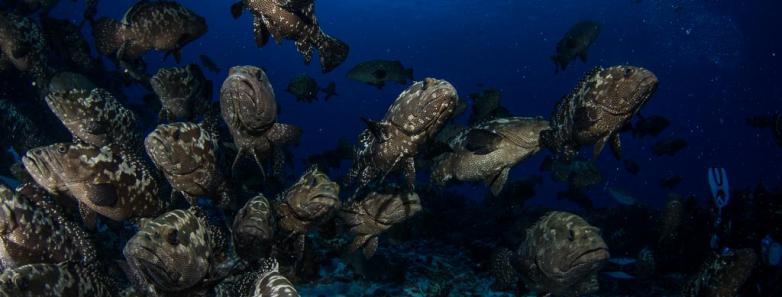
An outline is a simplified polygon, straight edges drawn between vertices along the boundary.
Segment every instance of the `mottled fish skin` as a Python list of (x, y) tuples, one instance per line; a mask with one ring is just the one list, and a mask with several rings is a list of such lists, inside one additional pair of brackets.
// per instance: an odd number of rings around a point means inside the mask
[(498, 195), (504, 186), (510, 169), (517, 164), (539, 151), (539, 133), (544, 130), (549, 129), (549, 122), (540, 118), (516, 117), (496, 119), (481, 123), (464, 130), (451, 139), (449, 145), (452, 151), (437, 157), (432, 174), (432, 179), (436, 184), (443, 185), (450, 180), (454, 179), (462, 181), (483, 181), (490, 187), (492, 194)]
[(274, 258), (268, 258), (263, 261), (261, 268), (257, 270), (230, 277), (220, 284), (215, 289), (216, 297), (298, 297), (300, 296), (291, 282), (279, 272), (279, 264)]
[(232, 169), (236, 166), (238, 160), (245, 154), (249, 154), (254, 157), (259, 166), (263, 168), (262, 161), (270, 155), (273, 148), (297, 142), (301, 135), (301, 130), (297, 127), (276, 122), (278, 109), (273, 89), (264, 71), (260, 68), (253, 66), (234, 66), (229, 71), (229, 75), (222, 85), (220, 96), (220, 102), (221, 114), (227, 125), (238, 150)]
[(417, 82), (401, 93), (388, 110), (383, 119), (378, 122), (367, 121), (369, 127), (360, 134), (358, 144), (355, 150), (354, 163), (348, 175), (349, 182), (357, 182), (358, 188), (362, 188), (378, 177), (382, 178), (395, 169), (402, 168), (408, 183), (409, 190), (413, 188), (415, 177), (415, 171), (414, 158), (419, 150), (419, 146), (425, 143), (437, 133), (451, 117), (459, 99), (456, 89), (447, 81), (431, 78), (427, 78), (422, 81)]
[(187, 44), (198, 38), (207, 31), (207, 25), (205, 19), (175, 1), (140, 1), (129, 8), (122, 20), (117, 20), (102, 18), (96, 21), (93, 27), (93, 35), (95, 39), (97, 48), (100, 53), (114, 57), (121, 61), (133, 61), (138, 59), (147, 51), (151, 50), (166, 51), (177, 56), (179, 51)]
[(188, 209), (173, 210), (153, 219), (145, 219), (140, 222), (139, 231), (126, 243), (123, 253), (128, 263), (131, 275), (138, 289), (152, 296), (157, 296), (158, 292), (180, 292), (194, 287), (201, 283), (217, 280), (224, 278), (227, 274), (220, 270), (220, 266), (227, 258), (227, 250), (226, 239), (216, 226), (209, 224), (205, 215), (196, 206)]
[(616, 66), (608, 68), (596, 68), (585, 76), (571, 94), (562, 98), (557, 104), (551, 119), (551, 130), (541, 132), (541, 141), (543, 146), (553, 150), (559, 157), (569, 160), (575, 156), (579, 147), (583, 145), (594, 145), (593, 157), (597, 157), (605, 145), (609, 142), (616, 158), (621, 159), (621, 146), (619, 140), (619, 130), (633, 117), (655, 92), (658, 84), (657, 77), (651, 72), (643, 68), (631, 66)]
[(207, 80), (200, 68), (194, 64), (189, 64), (184, 67), (161, 68), (150, 80), (150, 84), (153, 90), (160, 99), (162, 106), (159, 116), (161, 122), (166, 122), (178, 120), (194, 120), (200, 115), (204, 115), (207, 111), (211, 97), (211, 81)]
[(43, 31), (48, 43), (56, 53), (62, 56), (67, 66), (73, 68), (79, 72), (88, 73), (92, 73), (97, 70), (99, 65), (92, 56), (89, 44), (82, 34), (79, 26), (68, 20), (46, 17), (41, 20)]
[(526, 231), (525, 239), (517, 251), (517, 270), (521, 272), (527, 286), (538, 293), (549, 293), (555, 296), (575, 297), (591, 293), (598, 289), (597, 272), (605, 263), (609, 257), (608, 247), (601, 237), (599, 229), (590, 225), (582, 218), (574, 214), (563, 212), (550, 212), (539, 220)]
[[(243, 0), (231, 9), (245, 8), (252, 12), (254, 18), (253, 27), (256, 43), (260, 47), (266, 44), (271, 35), (278, 44), (286, 39), (295, 41), (298, 52), (303, 55), (306, 65), (311, 62), (313, 49), (318, 49), (322, 73), (329, 72), (344, 62), (348, 55), (349, 46), (345, 43), (324, 33), (321, 28), (315, 15), (315, 0), (291, 1), (269, 0)], [(236, 17), (242, 12), (233, 11)]]
[(250, 261), (259, 259), (270, 255), (276, 228), (276, 221), (271, 204), (267, 198), (262, 194), (258, 194), (244, 205), (235, 216), (232, 229), (232, 234), (235, 248), (238, 254), (244, 259)]
[(230, 196), (226, 182), (218, 165), (218, 152), (219, 148), (217, 136), (210, 132), (200, 124), (183, 122), (179, 123), (165, 124), (160, 125), (146, 137), (145, 142), (147, 153), (175, 190), (183, 194), (191, 205), (196, 205), (198, 196), (210, 196), (217, 200), (221, 206), (226, 207), (230, 204)]
[(27, 17), (23, 17), (10, 13), (0, 11), (0, 69), (4, 69), (3, 64), (9, 63), (21, 72), (30, 74), (34, 80), (35, 85), (45, 88), (48, 84), (47, 82), (53, 71), (48, 66), (47, 52), (48, 47), (45, 38), (39, 25)]
[(556, 71), (565, 70), (570, 62), (577, 57), (580, 57), (584, 63), (587, 59), (587, 50), (597, 38), (600, 34), (601, 28), (601, 24), (591, 21), (583, 21), (574, 25), (556, 45), (556, 54), (551, 57), (556, 66)]
[(65, 218), (54, 207), (41, 205), (37, 205), (26, 197), (15, 193), (0, 184), (0, 270), (18, 267), (26, 264), (43, 263), (55, 263), (70, 261), (86, 264), (95, 260), (95, 248), (85, 232), (76, 225)]
[(46, 96), (45, 100), (50, 108), (74, 137), (77, 141), (96, 146), (105, 146), (113, 143), (121, 146), (132, 152), (138, 151), (141, 146), (140, 137), (136, 130), (136, 117), (134, 113), (119, 102), (108, 91), (97, 88), (92, 90), (74, 89), (66, 91), (55, 91)]
[(73, 262), (64, 262), (57, 264), (42, 263), (31, 264), (3, 271), (0, 275), (0, 297), (111, 297), (118, 296), (118, 285), (95, 263), (85, 266)]
[(343, 207), (340, 211), (340, 217), (347, 226), (354, 239), (349, 248), (351, 252), (363, 247), (363, 252), (365, 257), (369, 258), (373, 256), (378, 246), (378, 236), (390, 228), (418, 214), (422, 209), (419, 196), (415, 193), (395, 194), (384, 194), (373, 192), (360, 201), (352, 202)]
[(18, 109), (8, 100), (0, 99), (0, 135), (3, 135), (4, 140), (0, 140), (0, 144), (5, 145), (10, 145), (18, 153), (22, 154), (28, 150), (45, 144), (47, 137), (32, 120)]
[(311, 167), (308, 171), (304, 173), (297, 182), (280, 195), (281, 200), (275, 207), (278, 218), (279, 227), (283, 231), (292, 234), (305, 234), (312, 228), (332, 217), (340, 206), (339, 192), (340, 188), (336, 182), (331, 181), (328, 176), (315, 167)]
[(82, 215), (88, 225), (94, 224), (94, 214), (97, 213), (116, 221), (139, 217), (151, 217), (160, 213), (165, 207), (164, 201), (159, 198), (159, 186), (150, 169), (132, 154), (126, 152), (117, 145), (99, 147), (83, 144), (58, 143), (50, 146), (38, 148), (28, 151), (23, 160), (25, 167), (37, 183), (51, 193), (57, 195), (65, 195), (76, 199), (80, 204)]

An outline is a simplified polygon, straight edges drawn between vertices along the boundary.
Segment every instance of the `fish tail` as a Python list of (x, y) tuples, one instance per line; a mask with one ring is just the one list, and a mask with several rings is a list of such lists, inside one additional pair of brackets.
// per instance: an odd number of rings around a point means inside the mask
[(117, 52), (122, 44), (120, 37), (120, 30), (121, 24), (115, 20), (107, 18), (101, 18), (94, 22), (93, 27), (93, 34), (97, 48), (101, 53), (109, 55)]
[(349, 52), (349, 47), (345, 42), (330, 36), (324, 34), (324, 35), (318, 45), (318, 49), (320, 58), (320, 62), (323, 73), (329, 72), (345, 61)]

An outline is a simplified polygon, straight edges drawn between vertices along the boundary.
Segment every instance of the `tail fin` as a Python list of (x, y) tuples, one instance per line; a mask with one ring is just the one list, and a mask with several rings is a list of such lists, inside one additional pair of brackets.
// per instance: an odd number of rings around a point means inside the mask
[(331, 71), (345, 61), (349, 52), (349, 46), (342, 41), (325, 34), (322, 40), (318, 45), (320, 60), (321, 67), (324, 74)]
[(120, 36), (120, 23), (115, 20), (107, 18), (100, 18), (93, 25), (92, 32), (98, 51), (105, 55), (112, 55), (118, 51), (122, 44)]

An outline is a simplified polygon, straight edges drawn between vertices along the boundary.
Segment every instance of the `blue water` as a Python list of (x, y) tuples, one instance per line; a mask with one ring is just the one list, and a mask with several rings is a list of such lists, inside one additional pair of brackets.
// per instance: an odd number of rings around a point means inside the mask
[[(515, 116), (549, 116), (556, 101), (571, 90), (586, 71), (593, 67), (628, 64), (649, 68), (660, 78), (660, 86), (656, 94), (640, 112), (645, 115), (661, 115), (671, 119), (671, 125), (658, 138), (677, 136), (689, 140), (689, 146), (674, 157), (653, 157), (650, 149), (656, 138), (635, 139), (628, 135), (623, 136), (624, 155), (640, 164), (642, 172), (636, 176), (625, 173), (622, 164), (605, 152), (598, 162), (607, 183), (590, 191), (597, 205), (611, 205), (604, 188), (614, 186), (627, 189), (645, 204), (660, 205), (667, 193), (658, 186), (659, 179), (675, 174), (685, 177), (677, 192), (708, 198), (705, 168), (714, 166), (727, 167), (733, 186), (750, 186), (760, 181), (777, 185), (782, 179), (778, 169), (782, 156), (769, 131), (752, 128), (744, 124), (747, 116), (779, 111), (781, 103), (780, 69), (782, 56), (780, 44), (780, 21), (773, 15), (781, 6), (771, 1), (629, 1), (405, 1), (326, 0), (317, 2), (316, 11), (323, 30), (352, 46), (347, 61), (331, 73), (321, 74), (317, 61), (306, 67), (291, 41), (256, 48), (252, 41), (250, 13), (246, 13), (238, 20), (231, 19), (227, 2), (180, 1), (207, 19), (210, 31), (184, 49), (183, 63), (197, 63), (198, 54), (207, 54), (223, 69), (221, 73), (206, 72), (218, 89), (230, 66), (247, 64), (265, 67), (274, 86), (281, 109), (280, 121), (296, 124), (305, 130), (300, 146), (294, 152), (297, 159), (333, 147), (341, 136), (353, 140), (364, 127), (358, 117), (380, 118), (405, 85), (390, 84), (382, 91), (345, 78), (345, 73), (354, 64), (371, 59), (396, 59), (413, 68), (417, 80), (429, 76), (450, 80), (465, 101), (468, 94), (480, 90), (479, 83), (503, 91), (503, 103)], [(556, 75), (549, 57), (553, 53), (556, 43), (574, 22), (589, 18), (603, 24), (602, 34), (590, 49), (588, 63), (574, 62), (563, 72)], [(309, 74), (322, 85), (335, 81), (339, 95), (328, 102), (301, 103), (284, 91), (290, 78), (301, 73)], [(104, 1), (99, 7), (99, 15), (119, 18), (133, 1)], [(535, 174), (545, 152), (513, 168), (512, 178)], [(564, 203), (551, 198), (562, 186), (546, 181), (535, 200), (539, 203)], [(59, 5), (53, 14), (78, 19), (81, 8), (66, 1)], [(173, 61), (162, 62), (161, 53), (149, 53), (145, 57), (150, 69), (176, 65)], [(484, 197), (485, 187), (470, 187), (475, 197)]]

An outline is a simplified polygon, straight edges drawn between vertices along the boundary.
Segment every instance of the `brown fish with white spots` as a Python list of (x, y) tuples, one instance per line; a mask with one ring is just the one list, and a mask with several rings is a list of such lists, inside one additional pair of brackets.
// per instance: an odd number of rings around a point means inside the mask
[(278, 109), (273, 89), (265, 72), (260, 68), (253, 66), (235, 66), (230, 69), (228, 78), (223, 83), (220, 94), (220, 102), (221, 114), (227, 125), (238, 150), (236, 157), (233, 162), (232, 169), (236, 167), (239, 160), (246, 154), (253, 156), (259, 167), (263, 170), (262, 160), (270, 156), (274, 148), (288, 144), (298, 142), (302, 132), (299, 128), (291, 125), (276, 122)]
[[(138, 67), (132, 65), (137, 63), (144, 53), (150, 50), (165, 51), (167, 56), (172, 54), (178, 63), (180, 60), (182, 47), (197, 39), (208, 30), (206, 20), (191, 10), (174, 1), (138, 1), (126, 11), (122, 19), (118, 21), (107, 18), (98, 19), (93, 26), (93, 34), (98, 51), (103, 54), (117, 59), (120, 65), (130, 72), (139, 72)], [(135, 73), (136, 78), (143, 76)]]
[(148, 168), (132, 154), (126, 152), (117, 145), (112, 145), (100, 147), (83, 144), (58, 143), (28, 151), (23, 160), (26, 169), (37, 183), (52, 194), (70, 196), (78, 201), (82, 217), (89, 228), (95, 226), (96, 214), (100, 214), (112, 220), (119, 221), (131, 218), (156, 216), (165, 208), (165, 203), (159, 198), (160, 194), (158, 183)]
[(76, 141), (96, 146), (105, 146), (113, 143), (121, 146), (129, 151), (137, 151), (141, 145), (139, 135), (136, 131), (136, 117), (134, 113), (123, 105), (108, 91), (96, 88), (92, 90), (73, 89), (65, 91), (53, 91), (45, 99), (49, 107), (71, 133)]
[(232, 269), (235, 263), (229, 253), (227, 238), (220, 228), (209, 223), (204, 212), (195, 206), (188, 209), (179, 209), (168, 212), (154, 219), (142, 219), (139, 224), (139, 231), (129, 239), (123, 250), (129, 268), (126, 272), (138, 291), (145, 293), (149, 296), (164, 296), (174, 292), (182, 294), (177, 296), (187, 296), (187, 293), (203, 290), (200, 285), (213, 284), (225, 278)]
[(229, 207), (231, 200), (230, 192), (218, 164), (218, 143), (217, 136), (210, 132), (201, 124), (184, 122), (160, 125), (146, 137), (145, 142), (147, 153), (175, 190), (183, 195), (191, 205), (197, 205), (197, 197), (202, 196), (209, 196), (215, 198), (221, 207)]
[(253, 29), (256, 45), (262, 48), (272, 36), (278, 44), (286, 39), (294, 41), (298, 52), (304, 56), (305, 64), (309, 64), (312, 59), (313, 49), (317, 49), (320, 57), (321, 72), (329, 72), (344, 62), (348, 55), (349, 47), (346, 43), (324, 33), (315, 15), (315, 0), (290, 1), (270, 0), (243, 0), (236, 3), (231, 7), (231, 13), (237, 19), (245, 8), (253, 14)]
[(166, 122), (178, 120), (186, 120), (190, 121), (195, 120), (198, 116), (206, 114), (210, 104), (212, 92), (212, 82), (206, 79), (200, 67), (194, 64), (189, 64), (184, 67), (161, 68), (150, 80), (150, 84), (153, 90), (160, 99), (162, 107), (159, 116), (160, 122)]
[(458, 95), (456, 90), (448, 81), (431, 78), (427, 78), (422, 81), (417, 82), (401, 93), (390, 107), (381, 121), (364, 120), (369, 127), (360, 134), (353, 165), (348, 174), (348, 178), (351, 183), (356, 182), (359, 190), (379, 177), (381, 181), (392, 171), (401, 168), (407, 181), (409, 189), (413, 189), (415, 178), (415, 167), (414, 160), (420, 146), (432, 138), (444, 125), (446, 121), (450, 119), (458, 102)]
[(18, 267), (26, 264), (43, 263), (55, 263), (70, 261), (86, 264), (95, 260), (96, 252), (94, 247), (87, 234), (75, 224), (69, 221), (52, 206), (34, 202), (28, 198), (0, 185), (0, 270)]
[(260, 269), (227, 278), (215, 288), (216, 297), (298, 297), (300, 296), (290, 280), (289, 280), (279, 272), (279, 264), (274, 258), (268, 258), (263, 261)]
[(539, 133), (544, 130), (549, 129), (549, 122), (540, 118), (511, 117), (509, 118), (499, 118), (478, 124), (461, 132), (452, 139), (449, 144), (452, 152), (448, 152), (436, 158), (436, 163), (432, 171), (432, 180), (437, 184), (443, 185), (450, 180), (454, 179), (462, 181), (484, 181), (490, 188), (493, 195), (498, 195), (506, 183), (510, 169), (518, 163), (533, 155), (539, 151)]
[(239, 211), (234, 218), (232, 230), (234, 245), (237, 252), (242, 258), (249, 261), (253, 261), (270, 255), (276, 228), (276, 220), (272, 206), (267, 198), (263, 194), (259, 194), (248, 201)]
[(0, 297), (110, 297), (119, 296), (118, 286), (114, 280), (109, 277), (96, 262), (85, 266), (75, 262), (62, 262), (57, 264), (51, 263), (39, 263), (26, 265), (11, 269), (4, 270), (0, 276)]
[(9, 64), (16, 68), (20, 72), (28, 74), (32, 77), (34, 85), (45, 90), (47, 82), (53, 71), (48, 66), (47, 52), (48, 48), (45, 38), (39, 25), (29, 18), (20, 16), (10, 13), (0, 11), (0, 71), (4, 70)]
[(551, 119), (551, 130), (541, 132), (541, 143), (563, 159), (569, 160), (575, 156), (580, 146), (585, 145), (594, 145), (593, 158), (598, 156), (608, 142), (616, 158), (621, 160), (621, 146), (619, 136), (620, 131), (650, 98), (656, 90), (658, 83), (658, 79), (653, 73), (646, 69), (632, 66), (615, 66), (607, 68), (595, 68), (582, 79), (572, 93), (562, 98), (557, 104)]
[(582, 218), (574, 214), (563, 212), (551, 212), (540, 219), (526, 231), (525, 240), (518, 249), (516, 255), (517, 259), (516, 268), (521, 273), (527, 287), (539, 293), (570, 297), (580, 296), (594, 292), (598, 289), (597, 272), (609, 258), (608, 248), (601, 236), (598, 228), (592, 226)]
[(297, 248), (299, 248), (299, 257), (303, 252), (306, 235), (311, 230), (332, 217), (340, 207), (339, 185), (315, 167), (311, 167), (308, 171), (303, 174), (297, 182), (280, 195), (280, 202), (275, 205), (275, 210), (278, 217), (278, 223), (279, 229), (290, 236), (297, 236)]
[(346, 224), (354, 238), (349, 247), (350, 252), (363, 248), (363, 253), (366, 258), (372, 257), (375, 253), (379, 244), (379, 235), (394, 226), (418, 214), (422, 209), (419, 196), (415, 193), (395, 194), (384, 194), (373, 192), (360, 201), (353, 202), (343, 207), (340, 211), (340, 217)]

